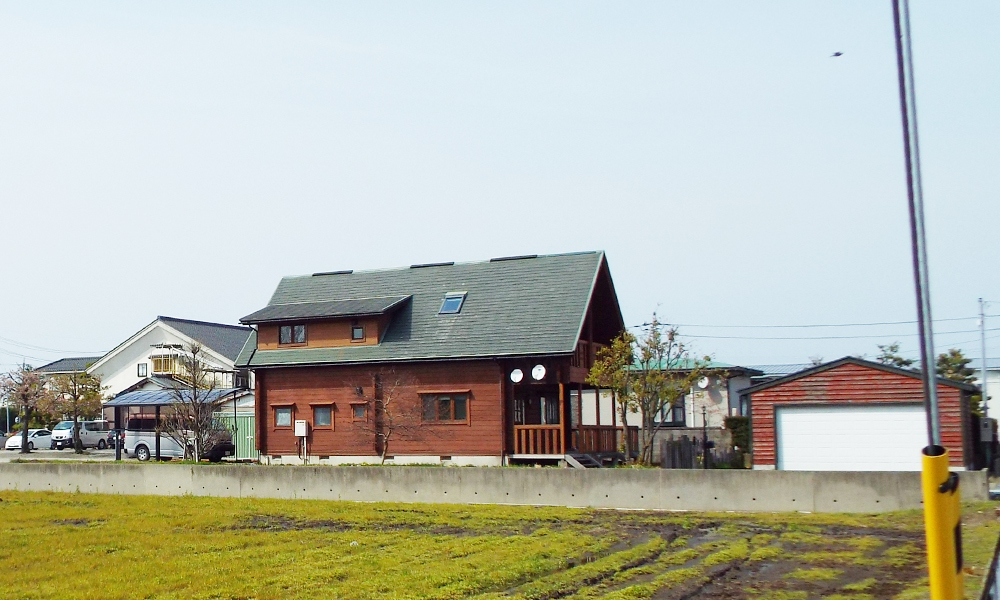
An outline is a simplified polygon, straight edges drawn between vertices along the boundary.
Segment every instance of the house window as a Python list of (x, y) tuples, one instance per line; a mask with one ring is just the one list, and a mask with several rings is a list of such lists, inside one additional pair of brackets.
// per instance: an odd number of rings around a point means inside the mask
[(275, 427), (292, 427), (292, 407), (277, 407), (275, 410)]
[(138, 363), (137, 368), (137, 377), (147, 377), (147, 367), (148, 363)]
[(446, 294), (438, 314), (457, 314), (460, 312), (466, 297), (466, 292), (454, 292)]
[(351, 331), (351, 337), (352, 341), (362, 341), (366, 339), (365, 330), (365, 326), (358, 324), (353, 324)]
[(361, 403), (359, 404), (351, 404), (352, 414), (352, 418), (355, 420), (366, 420), (366, 403)]
[(168, 355), (156, 356), (151, 357), (152, 361), (153, 371), (155, 373), (163, 373), (172, 374), (177, 372), (177, 363), (176, 356)]
[(427, 394), (422, 396), (423, 410), (423, 421), (428, 422), (468, 422), (468, 400), (466, 394)]
[(683, 427), (686, 423), (686, 416), (685, 397), (681, 397), (670, 406), (664, 406), (660, 414), (658, 419), (663, 426), (668, 426)]
[(313, 427), (332, 427), (333, 421), (332, 406), (315, 406), (313, 409)]
[(514, 409), (513, 416), (515, 424), (524, 424), (525, 420), (525, 402), (523, 397), (519, 397), (514, 399)]
[(296, 344), (302, 344), (306, 343), (306, 327), (303, 323), (298, 325), (284, 325), (279, 327), (279, 344), (283, 345)]

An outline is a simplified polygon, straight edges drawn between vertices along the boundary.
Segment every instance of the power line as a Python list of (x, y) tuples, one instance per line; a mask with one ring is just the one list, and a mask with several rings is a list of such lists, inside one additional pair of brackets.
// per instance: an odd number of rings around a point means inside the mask
[[(919, 333), (907, 333), (905, 334), (854, 335), (850, 336), (769, 336), (765, 337), (755, 336), (732, 336), (712, 335), (682, 334), (682, 337), (709, 339), (765, 340), (821, 340), (844, 339), (884, 339), (919, 336)], [(939, 336), (954, 334), (975, 333), (979, 330), (959, 330), (961, 331), (939, 332), (934, 335)], [(987, 331), (1000, 331), (1000, 328), (987, 329)]]
[[(778, 328), (825, 328), (848, 327), (862, 327), (896, 325), (911, 325), (917, 323), (917, 321), (894, 321), (890, 322), (848, 323), (826, 324), (781, 325), (776, 324), (766, 325), (720, 325), (698, 324), (670, 323), (663, 324), (678, 327), (709, 328), (757, 329)], [(935, 319), (934, 322), (947, 322), (973, 320), (978, 320), (978, 316), (964, 317), (940, 319)], [(1000, 315), (984, 315), (987, 317), (1000, 317)], [(648, 326), (648, 323), (635, 326), (640, 327)]]
[(56, 349), (44, 347), (28, 344), (4, 337), (0, 335), (0, 341), (10, 345), (30, 350), (46, 352), (59, 353), (99, 354), (103, 354), (103, 352), (95, 351)]

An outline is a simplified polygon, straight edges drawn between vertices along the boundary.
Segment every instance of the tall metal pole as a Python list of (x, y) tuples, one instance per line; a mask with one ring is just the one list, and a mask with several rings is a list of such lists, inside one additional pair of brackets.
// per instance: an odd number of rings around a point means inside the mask
[(911, 241), (921, 352), (921, 361), (929, 444), (923, 451), (921, 480), (924, 509), (930, 595), (932, 600), (959, 600), (963, 595), (959, 480), (955, 473), (950, 472), (948, 450), (942, 446), (938, 402), (924, 217), (910, 26), (907, 0), (892, 0), (899, 89), (903, 131)]
[(904, 151), (911, 236), (911, 247), (917, 303), (917, 310), (924, 392), (927, 417), (929, 445), (941, 446), (936, 383), (931, 309), (926, 244), (920, 163), (909, 16), (907, 0), (893, 0), (898, 78), (904, 139)]

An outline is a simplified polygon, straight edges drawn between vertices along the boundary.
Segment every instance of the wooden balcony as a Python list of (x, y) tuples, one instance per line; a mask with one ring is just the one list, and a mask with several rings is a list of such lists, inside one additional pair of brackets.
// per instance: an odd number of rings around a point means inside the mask
[(564, 455), (565, 451), (561, 433), (561, 425), (514, 425), (514, 432), (515, 444), (514, 455)]

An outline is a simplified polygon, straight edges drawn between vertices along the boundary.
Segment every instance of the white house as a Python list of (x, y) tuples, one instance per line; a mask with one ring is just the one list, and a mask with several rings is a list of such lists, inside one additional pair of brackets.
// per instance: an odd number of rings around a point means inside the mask
[[(201, 358), (209, 367), (217, 370), (217, 384), (220, 388), (243, 387), (252, 389), (251, 374), (235, 369), (235, 360), (250, 334), (251, 328), (159, 316), (114, 349), (90, 364), (86, 372), (98, 375), (107, 388), (105, 395), (110, 398), (124, 392), (142, 389), (166, 389), (176, 385), (181, 353), (194, 342), (200, 344), (205, 351)], [(237, 402), (237, 412), (253, 413), (253, 393), (241, 395)], [(232, 411), (231, 401), (223, 410)]]

